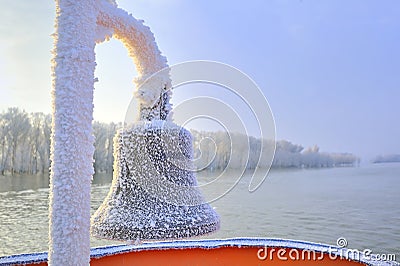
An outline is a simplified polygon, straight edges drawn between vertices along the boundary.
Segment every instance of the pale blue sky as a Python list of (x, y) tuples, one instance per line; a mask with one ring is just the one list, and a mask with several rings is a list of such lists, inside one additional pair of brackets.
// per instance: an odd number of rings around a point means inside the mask
[[(138, 18), (143, 19), (154, 33), (160, 49), (167, 57), (170, 64), (191, 60), (212, 60), (229, 64), (245, 72), (260, 86), (269, 102), (275, 118), (278, 139), (286, 139), (305, 146), (318, 144), (323, 151), (352, 152), (366, 159), (381, 153), (400, 153), (400, 73), (400, 1), (394, 0), (375, 1), (371, 0), (303, 0), (247, 1), (119, 0), (118, 4)], [(10, 106), (18, 106), (29, 112), (35, 111), (50, 112), (50, 65), (55, 7), (54, 0), (0, 0), (1, 7), (0, 12), (0, 111)], [(95, 100), (95, 119), (103, 121), (122, 121), (132, 93), (132, 80), (136, 74), (132, 63), (121, 44), (116, 41), (100, 44), (96, 49), (98, 67), (95, 73), (101, 81), (96, 85)]]

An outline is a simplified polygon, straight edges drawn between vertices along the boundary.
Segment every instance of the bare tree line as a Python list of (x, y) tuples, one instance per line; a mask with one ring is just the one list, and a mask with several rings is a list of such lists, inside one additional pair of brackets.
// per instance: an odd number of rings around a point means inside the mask
[[(51, 116), (41, 113), (29, 113), (14, 107), (8, 109), (0, 114), (0, 175), (11, 174), (27, 174), (31, 175), (48, 173), (50, 164), (50, 146), (51, 124)], [(112, 146), (115, 133), (118, 125), (114, 123), (107, 124), (94, 121), (93, 126), (94, 134), (96, 139), (95, 143), (94, 164), (96, 172), (105, 172), (112, 173), (113, 155)]]
[[(228, 166), (235, 169), (253, 169), (256, 167), (270, 166), (264, 163), (271, 159), (267, 157), (271, 155), (270, 149), (273, 149), (273, 142), (266, 140), (263, 143), (260, 139), (240, 134), (228, 134), (225, 132), (204, 132), (192, 131), (194, 139), (194, 151), (195, 165), (199, 168), (212, 169), (224, 169)], [(353, 166), (361, 161), (358, 157), (350, 153), (330, 153), (320, 152), (318, 145), (305, 149), (300, 145), (294, 144), (286, 140), (276, 141), (276, 149), (272, 165), (273, 168), (317, 168), (347, 166)]]
[[(11, 174), (44, 174), (49, 172), (50, 158), (51, 116), (41, 113), (28, 113), (17, 108), (10, 108), (0, 114), (0, 175)], [(223, 132), (206, 132), (192, 131), (193, 137), (195, 163), (198, 167), (211, 170), (216, 169), (223, 169), (228, 166), (232, 168), (253, 168), (257, 166), (261, 149), (270, 149), (273, 145), (267, 145), (263, 147), (260, 139), (238, 134), (227, 134)], [(320, 153), (318, 146), (305, 149), (301, 146), (285, 140), (276, 141), (276, 152), (272, 166), (279, 168), (295, 167), (300, 168), (311, 168), (345, 166), (352, 166), (360, 161), (358, 157), (348, 153)], [(94, 167), (96, 172), (112, 173), (113, 161), (113, 138), (118, 128), (121, 128), (122, 124), (93, 122), (93, 129), (95, 140)], [(249, 153), (245, 153), (247, 142), (250, 148)], [(232, 146), (232, 138), (234, 138), (236, 144)], [(265, 161), (268, 158), (260, 158)]]

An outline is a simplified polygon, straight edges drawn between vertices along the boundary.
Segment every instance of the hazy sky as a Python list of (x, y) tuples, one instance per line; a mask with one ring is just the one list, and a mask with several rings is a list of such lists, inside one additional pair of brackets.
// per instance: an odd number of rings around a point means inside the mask
[[(169, 1), (153, 0), (119, 0), (119, 6), (127, 10), (137, 18), (144, 19), (155, 35), (159, 48), (172, 64), (190, 60), (212, 60), (230, 64), (248, 74), (262, 89), (269, 102), (275, 118), (278, 139), (286, 139), (306, 147), (318, 144), (322, 151), (343, 152), (352, 152), (366, 159), (381, 153), (400, 153), (400, 1), (350, 0), (318, 0), (200, 1), (174, 0)], [(50, 66), (55, 7), (54, 0), (0, 0), (0, 89), (0, 111), (14, 105), (29, 111), (50, 112), (50, 91), (51, 87)], [(132, 80), (136, 75), (134, 66), (122, 45), (114, 40), (96, 47), (98, 66), (96, 72), (100, 82), (96, 83), (95, 100), (95, 119), (106, 122), (123, 120), (133, 89)], [(177, 90), (175, 98), (180, 98)]]

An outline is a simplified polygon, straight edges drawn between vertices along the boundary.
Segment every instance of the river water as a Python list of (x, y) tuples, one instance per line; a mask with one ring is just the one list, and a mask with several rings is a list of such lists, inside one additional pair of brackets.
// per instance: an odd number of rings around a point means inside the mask
[[(221, 229), (216, 233), (209, 235), (203, 238), (258, 237), (267, 237), (293, 239), (334, 244), (339, 237), (346, 238), (349, 248), (362, 250), (369, 248), (375, 253), (395, 254), (398, 261), (400, 256), (400, 163), (380, 164), (349, 168), (278, 170), (271, 171), (266, 180), (256, 192), (250, 193), (247, 188), (248, 184), (245, 176), (229, 193), (212, 203), (221, 217)], [(45, 251), (48, 247), (48, 176), (0, 176), (0, 256), (13, 254)], [(96, 210), (109, 190), (111, 177), (106, 175), (95, 176), (92, 188), (92, 213)], [(92, 246), (99, 246), (122, 243), (110, 241), (92, 239)], [(209, 174), (200, 174), (197, 179), (209, 178)]]

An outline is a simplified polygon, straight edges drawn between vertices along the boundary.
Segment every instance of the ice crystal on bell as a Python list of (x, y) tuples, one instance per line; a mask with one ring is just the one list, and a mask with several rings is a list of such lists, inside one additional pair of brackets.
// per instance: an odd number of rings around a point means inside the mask
[(129, 241), (137, 239), (145, 240), (156, 239), (181, 238), (196, 236), (209, 233), (219, 228), (219, 217), (210, 205), (206, 203), (198, 187), (195, 175), (191, 165), (193, 153), (192, 148), (192, 138), (190, 132), (170, 122), (156, 120), (149, 122), (138, 122), (130, 128), (124, 129), (118, 132), (114, 139), (115, 156), (113, 182), (107, 197), (93, 216), (91, 230), (93, 235), (103, 238)]

